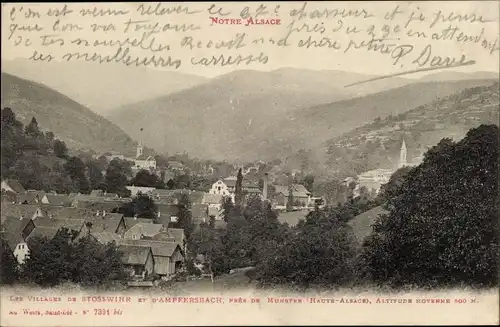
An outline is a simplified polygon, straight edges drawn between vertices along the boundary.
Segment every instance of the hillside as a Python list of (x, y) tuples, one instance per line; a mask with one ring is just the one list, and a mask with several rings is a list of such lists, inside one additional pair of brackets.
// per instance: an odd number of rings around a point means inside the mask
[[(169, 95), (116, 109), (108, 116), (110, 120), (129, 132), (132, 137), (140, 137), (149, 145), (159, 150), (171, 153), (185, 151), (198, 157), (235, 159), (245, 148), (237, 145), (243, 142), (247, 144), (262, 140), (264, 128), (274, 120), (278, 120), (290, 111), (310, 105), (334, 101), (348, 97), (341, 83), (332, 83), (332, 87), (325, 88), (326, 80), (333, 80), (327, 73), (316, 75), (313, 79), (309, 71), (304, 71), (305, 75), (291, 72), (288, 68), (271, 72), (264, 72), (249, 70), (236, 71), (211, 80), (198, 86)], [(145, 130), (140, 132), (141, 127)]]
[(124, 153), (134, 153), (135, 145), (134, 141), (117, 126), (66, 96), (41, 84), (33, 82), (2, 72), (1, 79), (1, 108), (10, 107), (23, 124), (28, 124), (32, 117), (36, 118), (42, 130), (49, 130), (53, 132), (71, 148), (84, 149), (96, 151), (118, 151)]
[[(140, 137), (150, 146), (160, 151), (166, 151), (170, 153), (186, 151), (195, 157), (250, 161), (283, 158), (303, 148), (321, 149), (324, 141), (367, 123), (375, 118), (401, 113), (457, 91), (473, 86), (492, 83), (488, 80), (471, 80), (434, 83), (415, 83), (408, 85), (350, 100), (354, 95), (345, 92), (360, 92), (355, 88), (343, 88), (341, 80), (348, 82), (359, 80), (363, 77), (353, 75), (349, 81), (342, 72), (326, 72), (321, 78), (292, 73), (287, 68), (271, 72), (239, 71), (227, 74), (190, 89), (166, 96), (117, 109), (109, 118), (133, 137)], [(336, 83), (327, 83), (334, 80), (335, 73), (340, 76)], [(311, 73), (305, 69), (304, 74)]]
[(458, 140), (464, 137), (467, 131), (482, 124), (498, 124), (499, 118), (499, 82), (493, 82), (488, 85), (478, 86), (463, 90), (400, 114), (377, 120), (332, 139), (327, 142), (327, 166), (330, 171), (336, 172), (343, 176), (356, 174), (362, 171), (378, 168), (392, 168), (398, 156), (402, 141), (404, 138), (408, 151), (408, 161), (418, 161), (427, 148), (433, 146), (446, 137)]
[(110, 64), (102, 65), (94, 63), (73, 61), (69, 62), (34, 62), (24, 59), (2, 61), (2, 71), (16, 76), (43, 84), (64, 94), (97, 113), (104, 115), (111, 109), (124, 105), (176, 92), (207, 81), (204, 77), (171, 71), (164, 71), (141, 67), (128, 67), (118, 64)]
[(472, 79), (472, 80), (414, 83), (397, 88), (363, 97), (321, 105), (294, 112), (284, 124), (279, 126), (281, 131), (285, 135), (290, 135), (304, 143), (304, 148), (313, 148), (319, 144), (317, 140), (325, 140), (342, 134), (372, 121), (377, 117), (383, 118), (389, 115), (398, 115), (414, 108), (471, 87), (491, 84), (495, 80), (482, 80)]

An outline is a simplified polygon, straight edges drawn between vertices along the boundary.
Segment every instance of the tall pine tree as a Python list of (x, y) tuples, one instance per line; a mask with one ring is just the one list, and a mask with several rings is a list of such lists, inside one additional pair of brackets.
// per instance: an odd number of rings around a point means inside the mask
[(235, 204), (239, 206), (241, 206), (243, 203), (243, 193), (242, 186), (243, 178), (242, 169), (240, 168), (237, 175), (237, 178), (235, 186)]

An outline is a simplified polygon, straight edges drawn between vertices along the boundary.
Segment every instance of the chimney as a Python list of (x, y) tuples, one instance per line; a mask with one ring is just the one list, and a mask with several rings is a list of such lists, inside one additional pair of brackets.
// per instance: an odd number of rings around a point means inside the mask
[(104, 209), (103, 212), (102, 217), (105, 217), (106, 213), (106, 212)]
[(263, 200), (267, 200), (268, 196), (268, 173), (266, 173), (264, 174), (263, 191)]
[(24, 218), (22, 214), (20, 217), (20, 220), (24, 220), (22, 219)]

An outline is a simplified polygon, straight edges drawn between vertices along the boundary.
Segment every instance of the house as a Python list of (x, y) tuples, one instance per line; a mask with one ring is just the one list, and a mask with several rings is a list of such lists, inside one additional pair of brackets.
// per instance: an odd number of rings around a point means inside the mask
[(64, 206), (68, 207), (72, 205), (72, 201), (67, 195), (46, 193), (41, 200), (41, 204), (45, 204), (57, 206)]
[(125, 229), (128, 230), (132, 228), (134, 226), (139, 223), (144, 223), (144, 224), (153, 222), (150, 218), (146, 218), (130, 217), (124, 217), (125, 225)]
[[(167, 232), (173, 241), (171, 242), (174, 242), (180, 245), (181, 249), (186, 250), (186, 236), (184, 230), (185, 229), (177, 228), (168, 228)], [(152, 239), (156, 240), (162, 240), (157, 236)]]
[(144, 153), (144, 148), (140, 143), (137, 148), (136, 155), (136, 157), (132, 160), (134, 163), (133, 169), (138, 170), (146, 169), (147, 170), (155, 170), (157, 167), (156, 159), (155, 158), (152, 154), (148, 154)]
[(188, 194), (188, 198), (191, 204), (201, 204), (203, 203), (203, 199), (205, 195), (205, 192), (199, 191), (189, 191)]
[(209, 191), (209, 194), (232, 197), (232, 192), (231, 190), (226, 183), (222, 180), (219, 180), (214, 183)]
[(184, 164), (178, 161), (168, 161), (168, 169), (172, 171), (182, 171), (184, 168)]
[(157, 200), (162, 201), (167, 200), (167, 202), (173, 202), (171, 201), (172, 197), (177, 199), (178, 195), (178, 191), (174, 190), (164, 189), (153, 189), (150, 193), (152, 198), (156, 201)]
[(85, 226), (85, 220), (81, 219), (66, 219), (42, 218), (34, 221), (35, 228), (49, 228), (57, 230), (64, 228), (68, 229), (70, 231), (76, 231), (78, 236), (81, 236)]
[[(145, 239), (149, 239), (159, 241), (169, 242), (172, 243), (176, 243), (175, 239), (174, 238), (171, 233), (167, 230), (163, 230), (154, 236), (152, 237), (143, 238)], [(179, 243), (181, 246), (182, 247), (183, 243)]]
[(3, 219), (1, 227), (1, 231), (10, 248), (13, 253), (19, 264), (23, 264), (29, 252), (27, 244), (26, 239), (31, 232), (36, 228), (32, 220), (28, 218), (7, 217)]
[(165, 227), (168, 227), (171, 222), (177, 222), (180, 209), (178, 205), (166, 204), (159, 203), (158, 205), (157, 203), (157, 216), (156, 221), (161, 224)]
[(354, 195), (359, 197), (361, 188), (365, 188), (369, 193), (374, 191), (377, 193), (379, 192), (382, 185), (388, 183), (394, 171), (393, 169), (376, 169), (372, 170), (362, 173), (357, 176), (357, 181), (356, 186), (354, 190)]
[(45, 215), (42, 209), (42, 206), (36, 205), (17, 204), (5, 202), (1, 206), (0, 211), (0, 215), (2, 219), (9, 216), (17, 218), (23, 218), (30, 219), (34, 220)]
[(119, 209), (123, 204), (128, 201), (116, 201), (93, 197), (80, 195), (72, 198), (72, 207), (79, 208), (83, 208), (88, 209), (94, 211), (102, 211), (111, 212), (116, 209)]
[(151, 247), (121, 244), (119, 246), (119, 251), (122, 252), (122, 262), (129, 273), (129, 276), (134, 279), (143, 279), (150, 275), (154, 272), (154, 259)]
[(29, 191), (23, 194), (18, 194), (16, 199), (15, 202), (19, 204), (39, 204), (43, 198), (46, 192), (42, 191)]
[(1, 190), (2, 192), (18, 194), (22, 194), (26, 192), (26, 191), (22, 185), (20, 184), (18, 180), (12, 179), (6, 179), (1, 182)]
[[(210, 194), (215, 194), (223, 196), (227, 196), (231, 197), (234, 202), (234, 194), (236, 185), (237, 177), (229, 177), (223, 180), (219, 180), (214, 183), (209, 191)], [(242, 189), (243, 193), (250, 194), (262, 194), (258, 185), (247, 180), (243, 179), (242, 184)]]
[(58, 229), (65, 228), (77, 231), (81, 231), (85, 223), (85, 219), (81, 219), (53, 218), (45, 218), (45, 217), (33, 221), (36, 227), (47, 227), (54, 228)]
[(222, 195), (216, 194), (205, 193), (204, 196), (202, 203), (204, 204), (208, 204), (209, 208), (208, 207), (209, 212), (209, 214), (208, 212), (209, 217), (214, 217), (214, 219), (218, 220), (222, 218), (222, 209), (223, 199), (224, 197)]
[(184, 253), (178, 243), (173, 243), (160, 241), (146, 240), (124, 240), (126, 239), (120, 241), (120, 245), (133, 246), (138, 246), (146, 248), (150, 248), (153, 256), (154, 265), (153, 272), (160, 276), (169, 276), (174, 274), (182, 268), (184, 261)]
[(216, 205), (221, 205), (223, 201), (223, 195), (211, 193), (204, 193), (202, 201), (203, 204)]
[(123, 214), (117, 213), (110, 213), (103, 211), (105, 212), (98, 212), (90, 218), (90, 217), (86, 218), (85, 221), (87, 223), (91, 223), (88, 228), (86, 223), (83, 232), (89, 232), (90, 227), (90, 231), (101, 232), (105, 232), (103, 231), (114, 233), (123, 236), (126, 231), (126, 227), (124, 218)]
[(103, 231), (108, 231), (122, 235), (126, 230), (125, 220), (123, 214), (117, 213), (111, 213), (104, 211), (99, 211), (95, 212), (90, 210), (78, 208), (68, 207), (45, 206), (41, 208), (46, 218), (55, 219), (81, 219), (91, 224), (88, 228), (85, 223), (85, 226), (81, 233), (87, 233), (90, 226), (92, 231), (98, 232)]
[(1, 198), (1, 202), (4, 203), (15, 203), (16, 199), (16, 194), (12, 193), (11, 192), (7, 193), (2, 192), (0, 196)]
[(144, 194), (148, 194), (146, 195), (152, 194), (155, 190), (155, 188), (153, 187), (149, 187), (131, 186), (126, 186), (127, 189), (131, 192), (131, 196), (135, 196), (139, 193)]
[(288, 201), (289, 194), (291, 188), (293, 200), (293, 206), (305, 207), (309, 206), (310, 200), (312, 193), (307, 190), (303, 185), (299, 184), (293, 184), (291, 187), (279, 185), (275, 186), (275, 196), (274, 198), (278, 206), (286, 206)]
[(114, 193), (107, 193), (106, 191), (100, 190), (92, 190), (90, 194), (91, 197), (98, 197), (113, 198), (117, 198), (119, 197), (118, 194)]
[(206, 204), (195, 204), (191, 206), (192, 219), (195, 225), (199, 225), (201, 223), (208, 223), (209, 221), (209, 216), (208, 205)]
[(118, 234), (110, 232), (104, 231), (102, 232), (91, 232), (89, 235), (93, 238), (98, 242), (105, 245), (114, 242), (119, 245), (119, 241), (122, 239)]
[(221, 220), (223, 216), (223, 210), (222, 206), (213, 206), (209, 205), (208, 210), (208, 214), (209, 218), (212, 218), (216, 220)]
[(123, 238), (126, 239), (139, 240), (145, 237), (149, 238), (153, 237), (162, 231), (166, 231), (165, 227), (161, 224), (149, 223), (137, 223), (131, 228), (125, 232)]
[(26, 240), (26, 242), (28, 242), (33, 239), (36, 238), (44, 238), (50, 241), (51, 240), (56, 236), (59, 229), (51, 227), (35, 227), (35, 229), (28, 236)]

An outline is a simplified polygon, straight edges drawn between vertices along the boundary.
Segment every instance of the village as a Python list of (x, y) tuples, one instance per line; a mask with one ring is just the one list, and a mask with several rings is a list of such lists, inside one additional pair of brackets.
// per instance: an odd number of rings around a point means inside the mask
[[(22, 266), (29, 256), (30, 252), (27, 242), (36, 237), (51, 239), (63, 228), (77, 232), (77, 238), (89, 237), (104, 245), (115, 242), (123, 254), (122, 262), (129, 273), (129, 285), (153, 285), (149, 276), (154, 275), (163, 280), (168, 280), (184, 269), (187, 247), (184, 229), (171, 227), (178, 221), (179, 212), (184, 206), (178, 201), (183, 194), (189, 199), (189, 210), (195, 226), (212, 222), (215, 229), (225, 229), (227, 224), (223, 219), (223, 204), (225, 198), (235, 202), (236, 175), (217, 180), (207, 192), (185, 189), (161, 189), (150, 187), (130, 185), (126, 187), (130, 192), (130, 197), (121, 197), (115, 193), (109, 193), (103, 190), (93, 190), (88, 194), (77, 193), (63, 194), (48, 190), (26, 190), (16, 179), (6, 179), (1, 182), (2, 201), (1, 212), (2, 233), (18, 262)], [(315, 197), (302, 184), (292, 184), (288, 186), (276, 185), (271, 204), (275, 210), (299, 212), (299, 216), (305, 217), (314, 207), (322, 203), (322, 199)], [(128, 217), (116, 210), (137, 196), (147, 196), (154, 201), (157, 209), (155, 220), (136, 215)], [(143, 147), (139, 144), (135, 158), (127, 158), (122, 155), (110, 155), (109, 160), (117, 158), (133, 162), (133, 171), (136, 173), (145, 170), (160, 174), (153, 156), (145, 156)], [(268, 200), (268, 177), (266, 172), (262, 189), (255, 183), (243, 179), (242, 188), (244, 193)], [(170, 172), (181, 169), (183, 164), (173, 161), (170, 167)], [(293, 197), (293, 205), (288, 204), (289, 199)]]

